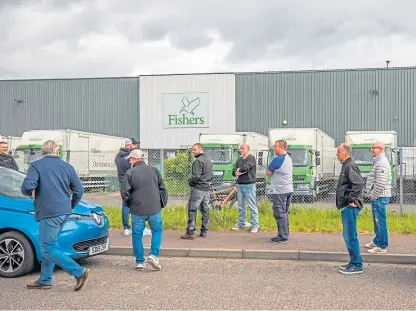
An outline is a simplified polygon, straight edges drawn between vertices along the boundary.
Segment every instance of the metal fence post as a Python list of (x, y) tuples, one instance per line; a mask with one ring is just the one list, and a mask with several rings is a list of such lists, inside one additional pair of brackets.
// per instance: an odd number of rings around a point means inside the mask
[(160, 165), (161, 169), (161, 173), (160, 171), (162, 177), (164, 178), (164, 150), (162, 149), (160, 149), (160, 155), (161, 167)]
[(402, 148), (399, 148), (399, 158), (400, 168), (399, 183), (400, 195), (399, 193), (400, 199), (400, 207), (399, 212), (401, 217), (403, 214), (403, 165), (404, 167), (403, 158), (403, 152)]

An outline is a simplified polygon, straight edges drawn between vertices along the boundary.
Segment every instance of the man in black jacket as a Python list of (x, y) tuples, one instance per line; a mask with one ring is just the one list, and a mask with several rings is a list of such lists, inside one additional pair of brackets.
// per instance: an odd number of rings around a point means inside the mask
[(126, 172), (123, 180), (122, 191), (122, 197), (124, 202), (132, 215), (132, 227), (133, 231), (132, 235), (133, 249), (136, 258), (137, 270), (144, 270), (145, 266), (144, 252), (142, 238), (146, 220), (149, 223), (152, 234), (150, 252), (146, 262), (156, 270), (160, 270), (161, 266), (158, 258), (162, 239), (162, 222), (161, 209), (166, 206), (168, 199), (168, 194), (161, 175), (155, 167), (148, 165), (144, 162), (144, 153), (137, 149), (132, 151), (127, 158), (130, 163), (132, 168)]
[(191, 188), (190, 196), (188, 204), (188, 219), (187, 230), (185, 234), (180, 237), (183, 239), (192, 239), (194, 238), (197, 210), (200, 209), (202, 216), (202, 222), (200, 236), (204, 238), (207, 236), (209, 221), (209, 206), (208, 206), (210, 195), (212, 175), (212, 163), (210, 159), (203, 151), (203, 146), (199, 143), (197, 143), (192, 146), (192, 152), (195, 157), (195, 159), (192, 165), (192, 175), (189, 184)]
[(237, 176), (237, 195), (239, 210), (239, 219), (236, 225), (231, 230), (237, 231), (250, 226), (246, 226), (246, 202), (249, 205), (251, 213), (251, 233), (257, 233), (259, 229), (258, 210), (256, 203), (256, 158), (248, 152), (251, 150), (248, 144), (241, 144), (240, 149), (241, 157), (238, 158), (234, 166), (232, 173), (233, 176)]
[(0, 141), (0, 166), (16, 170), (20, 170), (19, 169), (15, 160), (12, 156), (8, 154), (8, 143), (5, 141)]
[[(116, 165), (117, 169), (120, 188), (120, 194), (122, 190), (121, 188), (125, 174), (131, 167), (129, 160), (126, 158), (130, 153), (130, 152), (136, 148), (137, 142), (133, 139), (126, 139), (124, 148), (120, 148), (119, 152), (116, 156), (114, 161)], [(122, 206), (122, 221), (124, 229), (124, 235), (131, 235), (131, 227), (129, 224), (129, 210), (123, 201)]]
[(363, 206), (362, 190), (365, 184), (358, 167), (351, 157), (351, 147), (346, 144), (340, 144), (337, 149), (337, 154), (338, 160), (342, 163), (342, 167), (336, 191), (336, 206), (341, 211), (343, 227), (343, 235), (350, 257), (350, 262), (347, 264), (339, 267), (339, 272), (346, 274), (357, 274), (363, 272), (363, 265), (360, 253), (360, 247), (357, 235), (357, 230), (356, 223), (358, 215)]

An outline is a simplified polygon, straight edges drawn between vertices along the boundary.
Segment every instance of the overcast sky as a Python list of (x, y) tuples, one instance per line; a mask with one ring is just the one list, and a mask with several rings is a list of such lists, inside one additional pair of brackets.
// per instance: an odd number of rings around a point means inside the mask
[(416, 0), (356, 0), (343, 1), (323, 0), (257, 0), (65, 0), (0, 0), (0, 79), (126, 76), (144, 74), (235, 71), (268, 71), (376, 67), (385, 67), (385, 60), (391, 60), (390, 66), (416, 66), (416, 24), (413, 20), (416, 9)]

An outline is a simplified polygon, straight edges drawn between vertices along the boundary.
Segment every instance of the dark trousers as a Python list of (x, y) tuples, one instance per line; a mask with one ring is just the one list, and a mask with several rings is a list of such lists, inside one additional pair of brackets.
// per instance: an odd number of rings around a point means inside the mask
[(272, 200), (273, 204), (272, 206), (273, 210), (273, 214), (277, 224), (278, 230), (277, 239), (288, 240), (289, 232), (289, 224), (288, 213), (293, 194), (294, 193), (287, 193), (285, 194), (272, 194)]
[(188, 217), (187, 232), (190, 234), (194, 234), (195, 231), (197, 210), (200, 209), (202, 215), (202, 219), (201, 232), (207, 232), (209, 223), (209, 206), (208, 206), (210, 195), (210, 191), (204, 191), (192, 188), (191, 190), (190, 196), (188, 204)]

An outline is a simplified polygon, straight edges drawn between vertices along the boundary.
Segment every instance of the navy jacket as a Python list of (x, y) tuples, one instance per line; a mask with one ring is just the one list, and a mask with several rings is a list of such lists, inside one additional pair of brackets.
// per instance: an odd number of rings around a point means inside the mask
[[(37, 221), (45, 218), (72, 214), (72, 210), (80, 201), (84, 193), (84, 189), (78, 176), (74, 168), (68, 163), (53, 155), (48, 155), (39, 160), (32, 162), (21, 188), (21, 191), (24, 195), (31, 196), (34, 189), (35, 191), (35, 215)], [(70, 192), (72, 190), (72, 200)]]
[(114, 161), (116, 165), (117, 169), (119, 182), (121, 187), (121, 185), (124, 177), (126, 173), (131, 167), (131, 166), (128, 159), (125, 158), (130, 154), (131, 150), (127, 148), (121, 148), (116, 156)]

